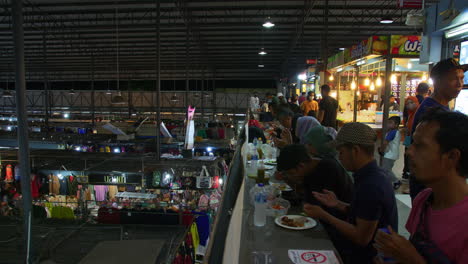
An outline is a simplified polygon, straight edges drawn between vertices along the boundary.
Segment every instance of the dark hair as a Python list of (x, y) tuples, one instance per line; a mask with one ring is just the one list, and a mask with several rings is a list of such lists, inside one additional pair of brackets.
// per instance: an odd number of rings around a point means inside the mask
[(279, 119), (285, 117), (293, 117), (294, 115), (294, 113), (288, 108), (286, 108), (282, 107), (278, 109), (277, 115), (277, 119)]
[(306, 148), (305, 145), (299, 144), (293, 144), (291, 145), (285, 146), (281, 151), (279, 156), (277, 159), (277, 170), (279, 171), (283, 171), (295, 168), (302, 162), (309, 161), (310, 157)]
[(421, 82), (417, 87), (416, 92), (419, 94), (426, 94), (429, 90), (429, 85), (427, 83)]
[(306, 95), (306, 92), (303, 92), (300, 94), (305, 95)]
[(430, 77), (434, 80), (439, 79), (444, 75), (451, 71), (455, 69), (463, 69), (460, 65), (456, 60), (452, 58), (447, 58), (449, 59), (442, 60), (437, 63), (432, 69), (430, 73)]
[(468, 176), (468, 116), (465, 115), (459, 112), (449, 112), (439, 108), (437, 109), (429, 109), (422, 118), (421, 122), (437, 122), (439, 125), (439, 129), (436, 134), (436, 140), (440, 147), (443, 153), (447, 152), (453, 149), (458, 149), (461, 153), (461, 155), (457, 170), (463, 176)]
[(357, 146), (364, 151), (367, 155), (372, 156), (374, 155), (375, 149), (375, 145), (365, 145), (359, 144), (345, 143), (344, 146), (349, 149), (351, 149), (353, 146)]
[(330, 92), (331, 89), (329, 85), (325, 84), (323, 85), (322, 85), (320, 89), (323, 91), (321, 92)]
[(401, 122), (401, 118), (398, 116), (393, 116), (388, 119), (392, 121), (398, 126), (399, 126)]

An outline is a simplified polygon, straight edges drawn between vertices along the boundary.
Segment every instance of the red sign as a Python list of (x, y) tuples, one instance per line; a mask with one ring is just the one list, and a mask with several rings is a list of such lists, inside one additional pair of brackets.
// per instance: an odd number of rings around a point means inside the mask
[(301, 255), (301, 259), (308, 263), (314, 263), (312, 264), (319, 263), (324, 263), (327, 259), (328, 258), (324, 255), (320, 253), (310, 251), (312, 252), (306, 252)]
[(397, 7), (402, 8), (420, 9), (421, 9), (423, 4), (423, 0), (397, 0)]
[(306, 62), (306, 64), (310, 65), (317, 64), (317, 59), (307, 59)]

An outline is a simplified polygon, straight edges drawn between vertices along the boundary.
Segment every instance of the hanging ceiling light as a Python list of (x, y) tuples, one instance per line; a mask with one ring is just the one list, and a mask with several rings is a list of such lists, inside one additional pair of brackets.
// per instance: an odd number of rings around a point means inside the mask
[(260, 68), (264, 68), (264, 65), (263, 64), (259, 64), (258, 67)]
[(5, 98), (12, 98), (13, 96), (14, 95), (10, 92), (12, 91), (6, 90), (4, 90), (2, 94), (2, 97)]
[(427, 75), (428, 74), (424, 73), (421, 79), (423, 81), (427, 81)]
[(329, 78), (330, 81), (334, 81), (334, 77), (332, 73)]
[(73, 90), (75, 89), (71, 89), (69, 92), (70, 95), (74, 95), (77, 93)]
[(394, 74), (392, 74), (391, 77), (391, 81), (392, 83), (396, 83), (397, 81), (397, 76)]
[(114, 104), (119, 104), (117, 105), (125, 104), (125, 101), (122, 95), (121, 96), (121, 92), (119, 91), (116, 96), (113, 97), (111, 101), (113, 105)]
[(268, 17), (263, 24), (263, 27), (267, 28), (271, 28), (275, 26), (275, 25), (270, 18), (271, 17)]
[(107, 90), (106, 93), (107, 95), (111, 95), (113, 93), (109, 90)]
[(355, 81), (353, 78), (353, 81), (351, 83), (351, 89), (354, 90), (355, 90), (357, 86)]
[(390, 24), (394, 22), (393, 18), (389, 16), (385, 16), (381, 18), (380, 23), (383, 24)]
[(382, 79), (379, 77), (381, 76), (377, 77), (376, 82), (376, 86), (378, 87), (382, 86)]
[(364, 79), (364, 84), (365, 86), (369, 86), (370, 84), (370, 80), (367, 76), (365, 80)]
[(267, 55), (267, 52), (263, 49), (265, 48), (261, 48), (261, 49), (258, 54), (261, 55)]
[(375, 85), (373, 81), (372, 83), (371, 81), (370, 88), (369, 87), (370, 91), (374, 91), (375, 89)]

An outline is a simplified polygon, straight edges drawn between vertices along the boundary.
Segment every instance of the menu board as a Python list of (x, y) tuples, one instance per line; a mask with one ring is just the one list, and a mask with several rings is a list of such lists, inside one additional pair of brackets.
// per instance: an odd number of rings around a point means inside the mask
[[(461, 65), (466, 64), (468, 64), (468, 39), (467, 41), (461, 42), (460, 57), (460, 61), (459, 61)], [(464, 75), (464, 84), (467, 85), (468, 85), (468, 70)]]
[[(455, 106), (454, 110), (457, 111), (461, 112), (467, 115), (468, 115), (468, 89), (462, 89), (455, 102)], [(466, 78), (466, 75), (465, 76)]]

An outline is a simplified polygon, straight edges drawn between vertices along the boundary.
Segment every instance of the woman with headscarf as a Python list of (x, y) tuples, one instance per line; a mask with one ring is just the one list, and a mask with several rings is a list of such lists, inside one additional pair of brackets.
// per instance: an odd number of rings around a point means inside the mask
[(304, 144), (304, 140), (303, 138), (310, 129), (317, 126), (320, 126), (320, 123), (316, 118), (309, 116), (298, 117), (296, 124), (296, 127), (295, 134), (298, 139), (300, 144)]
[[(352, 178), (337, 159), (337, 153), (335, 149), (330, 146), (331, 141), (335, 139), (336, 135), (336, 131), (332, 128), (320, 126), (317, 126), (310, 129), (304, 137), (304, 142), (309, 153), (314, 159), (318, 159), (318, 163), (312, 173), (308, 174), (304, 181), (304, 187), (305, 191), (304, 198), (305, 203), (316, 205), (322, 205), (314, 197), (313, 192), (326, 193), (332, 192), (343, 201), (348, 203), (352, 202), (354, 186)], [(333, 227), (325, 223), (324, 226), (335, 245), (340, 252), (346, 246), (341, 244), (345, 240), (342, 235)], [(335, 209), (324, 207), (323, 209), (338, 218), (345, 219), (346, 215)]]

